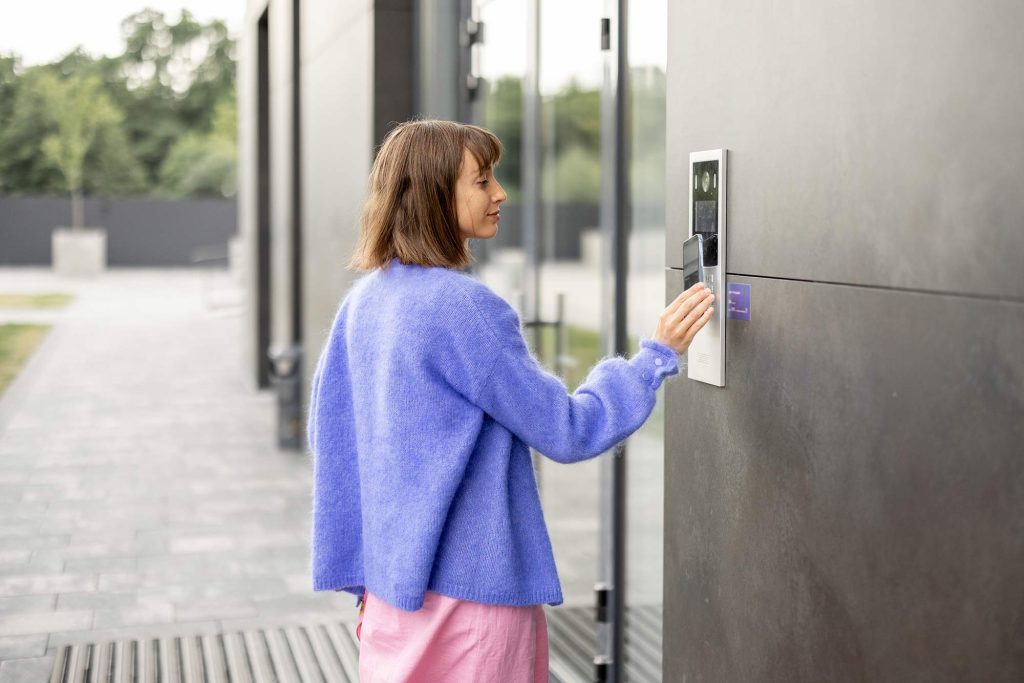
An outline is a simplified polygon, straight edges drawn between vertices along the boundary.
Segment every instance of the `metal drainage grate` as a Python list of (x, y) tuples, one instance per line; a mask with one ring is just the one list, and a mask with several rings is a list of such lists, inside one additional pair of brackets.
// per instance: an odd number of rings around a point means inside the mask
[(62, 646), (57, 652), (50, 683), (328, 683), (358, 681), (358, 647), (352, 623), (333, 623), (311, 626), (296, 626), (220, 634)]
[[(344, 683), (358, 681), (358, 646), (353, 623), (329, 623), (304, 626), (297, 625), (240, 632), (61, 646), (57, 651), (50, 683)], [(560, 608), (548, 609), (550, 669), (552, 683), (582, 683), (593, 680), (596, 631), (591, 608)], [(637, 683), (660, 680), (661, 659), (660, 644), (661, 608), (630, 608), (627, 612), (627, 680)]]
[[(552, 683), (582, 683), (595, 681), (594, 655), (597, 649), (597, 639), (593, 608), (569, 608), (559, 607), (547, 610), (549, 630), (550, 673)], [(630, 683), (659, 683), (662, 679), (662, 658), (661, 647), (662, 613), (660, 605), (626, 608), (626, 619), (625, 646), (627, 659), (625, 667), (625, 680)]]

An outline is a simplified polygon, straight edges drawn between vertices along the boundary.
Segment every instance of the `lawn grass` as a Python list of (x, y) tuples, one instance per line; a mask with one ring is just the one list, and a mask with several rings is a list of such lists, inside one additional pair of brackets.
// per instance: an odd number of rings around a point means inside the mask
[(48, 330), (49, 325), (21, 324), (0, 324), (0, 395), (4, 392)]
[(66, 306), (73, 298), (71, 294), (61, 293), (41, 293), (37, 294), (17, 293), (0, 293), (0, 309), (9, 308), (57, 308)]

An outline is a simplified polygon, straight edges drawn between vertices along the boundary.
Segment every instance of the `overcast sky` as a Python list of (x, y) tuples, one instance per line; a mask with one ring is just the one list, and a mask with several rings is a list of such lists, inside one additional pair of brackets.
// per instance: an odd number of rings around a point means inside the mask
[[(201, 23), (217, 18), (225, 20), (232, 34), (237, 38), (245, 7), (244, 0), (0, 0), (0, 53), (16, 52), (26, 65), (52, 62), (79, 45), (94, 56), (120, 54), (124, 48), (119, 25), (124, 18), (147, 7), (161, 11), (172, 21), (176, 21), (182, 8), (186, 6)], [(598, 48), (599, 20), (603, 4), (597, 0), (550, 0), (543, 3), (542, 58), (541, 80), (542, 90), (557, 90), (572, 77), (588, 86), (600, 83), (603, 57)], [(482, 65), (485, 75), (491, 77), (505, 73), (520, 74), (525, 68), (525, 5), (519, 0), (484, 0), (480, 3), (484, 20), (489, 24), (485, 32), (488, 53)], [(650, 64), (664, 66), (666, 57), (665, 0), (643, 0), (631, 14), (630, 60), (633, 65)]]
[(237, 36), (245, 6), (245, 0), (193, 0), (189, 3), (170, 0), (0, 0), (0, 53), (18, 53), (26, 66), (54, 61), (79, 45), (95, 56), (120, 54), (123, 49), (120, 24), (126, 17), (147, 7), (163, 12), (170, 21), (177, 21), (183, 7), (188, 8), (199, 21), (204, 23), (212, 19), (225, 20), (232, 34)]

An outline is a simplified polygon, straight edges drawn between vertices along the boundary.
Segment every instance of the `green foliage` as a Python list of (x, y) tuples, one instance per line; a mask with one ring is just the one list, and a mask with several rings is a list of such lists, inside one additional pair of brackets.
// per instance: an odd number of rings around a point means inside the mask
[[(601, 106), (599, 89), (589, 89), (572, 80), (557, 92), (543, 95), (541, 104), (542, 168), (542, 194), (545, 201), (597, 202), (600, 196), (600, 164)], [(664, 122), (666, 81), (664, 70), (642, 66), (631, 73), (628, 116), (629, 120), (633, 201), (651, 203), (664, 202), (665, 130)], [(521, 184), (521, 164), (523, 97), (521, 78), (505, 76), (490, 84), (484, 100), (484, 124), (499, 136), (505, 147), (504, 157), (496, 175), (512, 199), (518, 198)]]
[(8, 293), (0, 292), (0, 308), (5, 309), (17, 308), (22, 309), (57, 308), (65, 307), (74, 298), (72, 294), (56, 292), (36, 293)]
[(505, 76), (496, 81), (491, 87), (484, 101), (484, 125), (498, 136), (503, 145), (503, 155), (495, 175), (512, 201), (519, 198), (521, 189), (522, 113), (523, 108), (521, 79), (513, 76)]
[(15, 324), (0, 324), (0, 395), (14, 379), (22, 366), (26, 363), (30, 355), (49, 329), (49, 325)]
[(66, 189), (72, 193), (82, 190), (86, 155), (90, 152), (100, 130), (107, 127), (120, 125), (123, 116), (113, 105), (108, 95), (102, 90), (99, 79), (94, 76), (79, 76), (61, 81), (47, 73), (43, 73), (36, 85), (44, 95), (55, 124), (55, 129), (42, 140), (41, 147), (43, 152), (60, 170), (64, 178)]
[(65, 193), (66, 185), (59, 168), (52, 159), (41, 153), (42, 141), (56, 131), (56, 123), (52, 117), (51, 101), (54, 96), (54, 76), (37, 66), (18, 78), (9, 88), (14, 94), (9, 113), (0, 132), (0, 190), (7, 192), (34, 192)]
[(189, 133), (203, 133), (211, 130), (215, 109), (221, 100), (234, 97), (235, 64), (234, 57), (235, 43), (228, 35), (226, 25), (219, 20), (201, 26), (188, 11), (183, 11), (177, 23), (169, 23), (161, 12), (146, 9), (125, 19), (122, 26), (127, 48), (121, 58), (124, 85), (119, 102), (128, 116), (127, 130), (150, 180), (160, 190), (174, 193), (174, 189), (159, 184), (163, 164), (174, 144)]
[(546, 160), (543, 170), (542, 196), (545, 201), (572, 202), (597, 202), (600, 197), (600, 165), (599, 152), (595, 149), (575, 145)]
[(217, 106), (211, 131), (205, 134), (191, 133), (186, 135), (173, 146), (162, 165), (160, 173), (160, 185), (164, 192), (172, 196), (201, 195), (210, 196), (233, 196), (236, 190), (237, 153), (236, 148), (237, 129), (236, 124), (236, 105), (234, 99), (223, 101)]
[(542, 119), (546, 122), (543, 128), (545, 147), (554, 151), (555, 157), (560, 156), (572, 148), (577, 147), (596, 151), (600, 149), (600, 93), (598, 89), (585, 89), (573, 80), (555, 95), (543, 99)]
[(667, 84), (664, 70), (652, 67), (643, 67), (634, 70), (631, 74), (628, 108), (628, 129), (631, 133), (631, 190), (633, 203), (663, 204), (665, 199), (666, 153), (666, 130), (665, 121)]
[[(65, 193), (77, 186), (86, 194), (119, 195), (142, 193), (171, 194), (220, 194), (234, 191), (235, 139), (215, 120), (220, 110), (233, 112), (235, 68), (234, 55), (235, 45), (222, 21), (200, 24), (185, 10), (177, 22), (169, 22), (161, 11), (143, 10), (122, 21), (126, 50), (116, 57), (95, 58), (77, 49), (53, 63), (23, 69), (16, 55), (0, 56), (0, 193)], [(180, 169), (186, 163), (196, 164), (188, 173)]]
[(8, 56), (0, 55), (0, 130), (6, 129), (13, 113), (13, 108), (18, 89), (18, 79), (17, 70), (19, 66), (19, 59), (15, 56)]
[(545, 152), (542, 173), (542, 196), (545, 201), (560, 202), (597, 202), (600, 197), (600, 90), (583, 88), (573, 80), (556, 94), (544, 99), (542, 105), (542, 132)]

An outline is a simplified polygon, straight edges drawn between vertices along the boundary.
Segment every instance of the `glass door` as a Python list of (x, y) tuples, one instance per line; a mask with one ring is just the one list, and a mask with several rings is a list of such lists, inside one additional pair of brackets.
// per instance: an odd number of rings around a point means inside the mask
[[(604, 59), (600, 38), (602, 5), (592, 0), (540, 1), (537, 74), (539, 204), (538, 263), (539, 318), (560, 323), (557, 328), (546, 326), (538, 349), (548, 364), (561, 370), (568, 390), (574, 391), (606, 351), (608, 336), (602, 301), (607, 290), (605, 237), (601, 229), (601, 95)], [(602, 544), (602, 482), (604, 457), (566, 466), (545, 459), (539, 462), (541, 493), (565, 596), (565, 607), (586, 619), (594, 639), (589, 654), (592, 659), (601, 646), (597, 640), (604, 628), (594, 622), (595, 585), (603, 580), (608, 548)]]
[[(649, 336), (665, 303), (665, 229), (667, 9), (667, 0), (649, 0), (629, 3), (627, 51), (629, 70), (626, 92), (629, 183), (629, 223), (628, 309), (627, 322), (630, 352), (637, 352), (639, 338)], [(626, 492), (625, 681), (662, 681), (663, 510), (664, 506), (664, 388), (660, 390), (654, 414), (628, 441)]]
[[(602, 287), (600, 213), (600, 95), (602, 68), (599, 34), (601, 7), (590, 0), (531, 1), (515, 0), (475, 0), (468, 29), (471, 45), (469, 85), (474, 97), (474, 121), (494, 131), (504, 144), (504, 157), (495, 174), (508, 193), (497, 237), (475, 245), (476, 275), (520, 311), (536, 356), (551, 370), (562, 376), (569, 390), (574, 390), (601, 356), (604, 348), (600, 302)], [(598, 562), (600, 472), (598, 460), (568, 466), (537, 458), (538, 480), (567, 606), (592, 611)]]
[[(608, 98), (617, 86), (607, 73), (614, 61), (602, 47), (602, 23), (608, 5), (592, 0), (473, 0), (466, 29), (472, 120), (496, 132), (506, 147), (504, 159), (496, 174), (509, 193), (496, 239), (473, 245), (477, 276), (519, 310), (536, 354), (548, 369), (562, 376), (569, 392), (578, 387), (600, 358), (610, 353), (613, 272), (609, 249), (616, 205), (607, 202), (607, 174), (611, 173)], [(552, 676), (561, 681), (595, 680), (594, 655), (612, 652), (610, 623), (597, 624), (595, 613), (595, 586), (610, 583), (613, 574), (611, 491), (616, 475), (608, 455), (583, 463), (563, 466), (543, 458), (536, 458), (541, 494), (566, 604), (550, 611)]]

